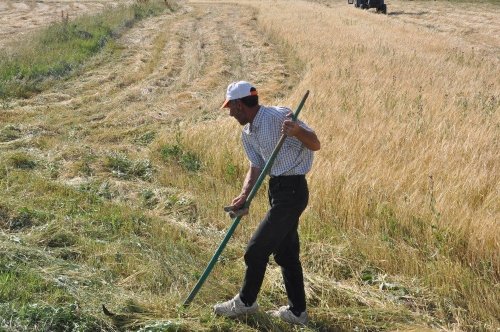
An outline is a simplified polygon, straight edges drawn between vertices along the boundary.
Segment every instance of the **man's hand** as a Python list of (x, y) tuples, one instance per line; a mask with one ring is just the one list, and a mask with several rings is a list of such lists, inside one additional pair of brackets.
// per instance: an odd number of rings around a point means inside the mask
[(236, 210), (238, 210), (242, 208), (247, 198), (247, 195), (243, 194), (240, 194), (240, 195), (233, 199), (232, 203), (231, 201), (231, 206), (233, 207), (233, 211)]
[(240, 195), (234, 198), (230, 206), (224, 207), (224, 211), (228, 212), (231, 218), (234, 218), (238, 216), (242, 216), (248, 214), (249, 208), (243, 209), (244, 204), (246, 201), (262, 169), (254, 167), (250, 167), (245, 178), (243, 186)]
[(235, 217), (247, 215), (249, 213), (249, 209), (247, 208), (243, 208), (244, 204), (246, 200), (247, 196), (243, 194), (240, 194), (239, 196), (234, 199), (233, 200), (230, 206), (228, 206), (224, 207), (224, 211), (229, 213), (230, 218), (235, 218)]
[(282, 131), (282, 134), (286, 134), (288, 136), (296, 136), (300, 133), (301, 129), (300, 125), (297, 122), (290, 119), (288, 119), (283, 122), (281, 133)]
[(281, 133), (286, 135), (295, 137), (304, 144), (305, 147), (313, 151), (316, 151), (320, 149), (320, 142), (317, 137), (314, 131), (301, 127), (298, 122), (291, 120), (292, 113), (289, 113), (284, 121), (282, 125)]

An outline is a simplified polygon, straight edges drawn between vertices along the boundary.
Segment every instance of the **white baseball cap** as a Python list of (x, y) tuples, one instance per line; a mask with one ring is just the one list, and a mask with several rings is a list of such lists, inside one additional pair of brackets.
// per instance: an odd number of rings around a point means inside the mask
[(243, 98), (249, 96), (257, 96), (257, 92), (256, 88), (252, 86), (249, 82), (243, 81), (235, 82), (228, 85), (226, 94), (226, 98), (221, 108), (227, 108), (229, 101)]

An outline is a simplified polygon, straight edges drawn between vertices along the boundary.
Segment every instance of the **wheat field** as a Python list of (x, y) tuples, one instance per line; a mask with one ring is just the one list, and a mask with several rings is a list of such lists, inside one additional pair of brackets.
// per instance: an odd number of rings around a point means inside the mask
[[(51, 82), (46, 89), (30, 97), (0, 99), (0, 327), (9, 331), (81, 327), (86, 330), (266, 331), (300, 331), (263, 315), (234, 321), (212, 316), (211, 305), (234, 295), (240, 285), (244, 269), (242, 257), (245, 245), (266, 209), (265, 185), (253, 202), (250, 215), (244, 218), (206, 284), (188, 310), (179, 306), (190, 291), (232, 221), (221, 210), (239, 192), (248, 165), (240, 141), (240, 126), (220, 107), (228, 82), (243, 79), (256, 84), (262, 104), (295, 107), (307, 89), (311, 93), (300, 117), (314, 128), (322, 144), (308, 178), (312, 197), (300, 223), (302, 257), (311, 322), (305, 331), (497, 331), (500, 327), (500, 141), (500, 11), (496, 2), (387, 1), (388, 15), (357, 9), (343, 1), (178, 1), (176, 8), (136, 23), (69, 77)], [(0, 4), (3, 19), (18, 17), (21, 6), (32, 22), (59, 20), (61, 6), (97, 12), (112, 1), (39, 3), (10, 1)], [(258, 303), (266, 309), (282, 304), (285, 296), (278, 267), (271, 262)], [(11, 22), (9, 36), (0, 35), (5, 44), (37, 27), (24, 30)], [(120, 314), (110, 319), (101, 312), (103, 303)]]
[[(499, 64), (498, 11), (478, 16), (466, 27), (468, 8), (464, 5), (458, 10), (447, 4), (418, 3), (412, 11), (431, 9), (432, 26), (422, 27), (421, 22), (401, 19), (395, 15), (389, 17), (354, 10), (336, 2), (331, 3), (331, 10), (305, 3), (260, 3), (258, 21), (267, 34), (280, 37), (287, 51), (295, 54), (305, 64), (296, 87), (281, 103), (297, 102), (304, 91), (309, 88), (312, 93), (303, 117), (315, 128), (323, 142), (310, 177), (312, 197), (304, 232), (321, 243), (330, 242), (328, 229), (332, 227), (350, 234), (353, 248), (365, 254), (370, 262), (390, 273), (421, 277), (431, 284), (458, 289), (485, 318), (499, 312), (497, 283), (491, 294), (489, 282), (475, 281), (478, 273), (494, 280), (499, 277), (500, 249), (499, 196), (500, 188), (499, 119)], [(211, 131), (204, 127), (193, 139), (193, 145), (207, 152), (207, 157), (215, 155), (220, 147), (211, 145)], [(323, 251), (311, 253), (311, 259), (319, 262), (329, 259), (330, 246), (326, 245)], [(488, 308), (482, 304), (484, 299), (490, 299), (493, 306)], [(267, 86), (271, 90), (280, 90), (280, 86)], [(397, 3), (402, 10), (407, 9), (403, 3)], [(224, 140), (225, 131), (217, 141)]]

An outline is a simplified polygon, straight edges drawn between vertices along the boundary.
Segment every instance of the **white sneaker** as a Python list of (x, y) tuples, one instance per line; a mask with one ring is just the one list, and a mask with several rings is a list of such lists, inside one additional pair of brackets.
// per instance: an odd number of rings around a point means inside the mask
[(296, 316), (289, 308), (289, 306), (283, 306), (276, 310), (268, 312), (272, 315), (272, 316), (277, 317), (286, 322), (293, 324), (302, 325), (306, 325), (308, 321), (308, 316), (306, 311), (302, 312), (300, 316)]
[(214, 305), (214, 311), (216, 315), (218, 315), (233, 318), (242, 315), (248, 314), (252, 314), (258, 311), (258, 305), (255, 301), (251, 306), (247, 307), (241, 300), (239, 294), (232, 299), (228, 301)]

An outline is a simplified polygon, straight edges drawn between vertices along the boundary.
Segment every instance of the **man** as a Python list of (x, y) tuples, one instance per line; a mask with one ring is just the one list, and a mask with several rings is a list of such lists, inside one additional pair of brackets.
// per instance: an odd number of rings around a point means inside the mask
[(228, 317), (235, 317), (241, 315), (254, 313), (259, 309), (256, 300), (262, 284), (269, 257), (272, 253), (276, 262), (281, 268), (289, 304), (271, 313), (292, 324), (307, 324), (307, 317), (303, 275), (299, 254), (299, 238), (297, 229), (300, 215), (308, 204), (308, 190), (305, 174), (310, 170), (313, 159), (313, 151), (320, 150), (320, 143), (314, 131), (300, 121), (295, 122), (290, 119), (291, 112), (288, 108), (259, 106), (257, 90), (248, 82), (240, 81), (228, 85), (225, 101), (221, 108), (229, 108), (229, 114), (243, 126), (242, 140), (250, 165), (240, 195), (233, 200), (231, 208), (236, 211), (242, 208), (261, 171), (270, 157), (283, 132), (287, 137), (270, 171), (269, 189), (268, 193), (270, 208), (249, 242), (244, 257), (247, 268), (241, 290), (232, 300), (214, 305), (214, 310), (216, 314)]

